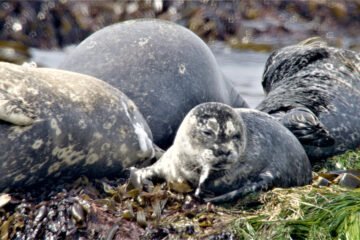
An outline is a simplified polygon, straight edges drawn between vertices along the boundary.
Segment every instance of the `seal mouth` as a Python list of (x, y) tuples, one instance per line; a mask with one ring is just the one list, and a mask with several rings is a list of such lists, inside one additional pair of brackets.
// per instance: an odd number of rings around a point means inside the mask
[(214, 164), (211, 166), (211, 170), (214, 171), (218, 172), (228, 170), (226, 169), (230, 169), (230, 164), (224, 161), (228, 159), (229, 158), (224, 157), (223, 158), (219, 158), (220, 160), (219, 162)]
[(211, 169), (216, 171), (230, 169), (232, 163), (236, 162), (237, 158), (238, 155), (232, 151), (229, 151), (224, 154), (220, 154), (213, 152), (212, 160), (212, 161), (208, 163), (211, 165)]

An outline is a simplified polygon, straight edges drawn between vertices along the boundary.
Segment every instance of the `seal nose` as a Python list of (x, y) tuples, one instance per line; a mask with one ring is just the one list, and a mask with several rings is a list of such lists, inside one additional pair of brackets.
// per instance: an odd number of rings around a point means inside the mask
[(231, 150), (227, 148), (221, 147), (222, 148), (218, 148), (213, 151), (214, 155), (215, 156), (217, 157), (222, 156), (226, 156), (226, 157), (230, 155), (231, 154)]

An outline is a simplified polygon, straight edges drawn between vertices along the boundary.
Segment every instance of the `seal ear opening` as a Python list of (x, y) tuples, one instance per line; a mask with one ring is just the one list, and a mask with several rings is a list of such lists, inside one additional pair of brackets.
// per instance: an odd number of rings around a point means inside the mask
[(308, 109), (304, 108), (294, 108), (284, 115), (282, 119), (282, 124), (286, 127), (295, 135), (302, 145), (307, 146), (323, 147), (327, 147), (331, 146), (335, 144), (334, 138), (330, 135), (328, 131), (320, 121), (315, 115), (315, 114)]

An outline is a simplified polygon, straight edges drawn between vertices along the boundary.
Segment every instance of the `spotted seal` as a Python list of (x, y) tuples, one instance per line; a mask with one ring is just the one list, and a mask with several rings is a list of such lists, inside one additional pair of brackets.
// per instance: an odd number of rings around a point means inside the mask
[(326, 158), (360, 146), (360, 55), (352, 51), (330, 47), (324, 42), (316, 38), (312, 38), (295, 45), (280, 49), (271, 54), (267, 61), (263, 76), (262, 84), (266, 95), (265, 99), (257, 106), (258, 110), (268, 113), (276, 117), (289, 129), (293, 132), (303, 145), (311, 161)]
[(153, 157), (154, 151), (151, 132), (147, 124), (134, 103), (118, 90), (107, 84), (95, 78), (76, 73), (53, 69), (45, 69), (4, 63), (0, 63), (0, 190), (28, 186), (57, 177), (66, 178), (73, 178), (84, 174), (91, 177), (114, 176), (121, 176), (121, 171), (125, 168), (138, 165), (143, 166), (150, 165), (149, 159)]
[(232, 85), (228, 79), (224, 78), (211, 51), (203, 41), (189, 30), (181, 26), (167, 21), (152, 19), (144, 19), (140, 20), (132, 20), (106, 27), (96, 32), (87, 38), (68, 55), (60, 66), (60, 68), (94, 76), (107, 82), (124, 92), (128, 97), (134, 101), (148, 122), (154, 136), (154, 142), (164, 149), (171, 145), (177, 129), (187, 112), (192, 108), (200, 103), (212, 101), (226, 103), (234, 107), (247, 107), (247, 105)]
[(150, 166), (142, 169), (132, 168), (130, 180), (137, 187), (141, 187), (143, 183), (153, 179), (164, 179), (170, 183), (188, 183), (194, 190), (196, 187), (195, 195), (214, 203), (234, 200), (251, 192), (269, 189), (273, 187), (288, 187), (308, 184), (311, 180), (311, 165), (302, 146), (291, 132), (269, 115), (256, 110), (246, 109), (234, 109), (227, 105), (218, 103), (203, 103), (191, 110), (181, 124), (175, 138), (174, 143), (157, 162)]

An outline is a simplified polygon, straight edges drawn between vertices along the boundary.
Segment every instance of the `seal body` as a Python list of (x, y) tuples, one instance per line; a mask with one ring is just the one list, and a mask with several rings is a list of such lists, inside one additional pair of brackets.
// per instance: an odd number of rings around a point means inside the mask
[(4, 63), (0, 63), (0, 191), (9, 188), (15, 188), (27, 186), (57, 177), (65, 178), (75, 178), (81, 175), (92, 177), (115, 176), (121, 176), (121, 172), (124, 168), (137, 165), (144, 166), (150, 163), (149, 159), (154, 155), (151, 132), (144, 119), (132, 101), (127, 98), (123, 93), (109, 85), (92, 77), (60, 70), (35, 68)]
[(308, 184), (311, 180), (311, 165), (302, 146), (291, 132), (269, 115), (256, 110), (244, 109), (234, 109), (227, 105), (218, 103), (205, 103), (199, 105), (190, 111), (180, 126), (173, 144), (158, 161), (151, 166), (141, 169), (132, 169), (131, 180), (135, 186), (139, 187), (146, 181), (158, 178), (163, 179), (170, 183), (186, 182), (196, 190), (194, 194), (208, 201), (217, 202), (231, 201), (252, 192), (269, 189), (273, 187), (288, 187)]
[(352, 51), (328, 47), (325, 43), (315, 39), (309, 39), (297, 45), (286, 47), (272, 53), (267, 61), (262, 82), (266, 96), (264, 100), (258, 105), (257, 109), (268, 113), (276, 117), (289, 129), (293, 132), (303, 145), (311, 161), (326, 158), (360, 146), (360, 55)]
[(69, 54), (59, 68), (94, 76), (107, 82), (124, 92), (127, 96), (135, 102), (146, 119), (153, 133), (155, 143), (164, 149), (171, 145), (177, 129), (187, 112), (192, 108), (200, 103), (212, 101), (226, 103), (235, 107), (243, 107), (247, 106), (230, 82), (224, 78), (211, 51), (203, 41), (189, 30), (176, 24), (160, 20), (141, 20), (128, 21), (112, 25), (96, 32), (86, 39)]

